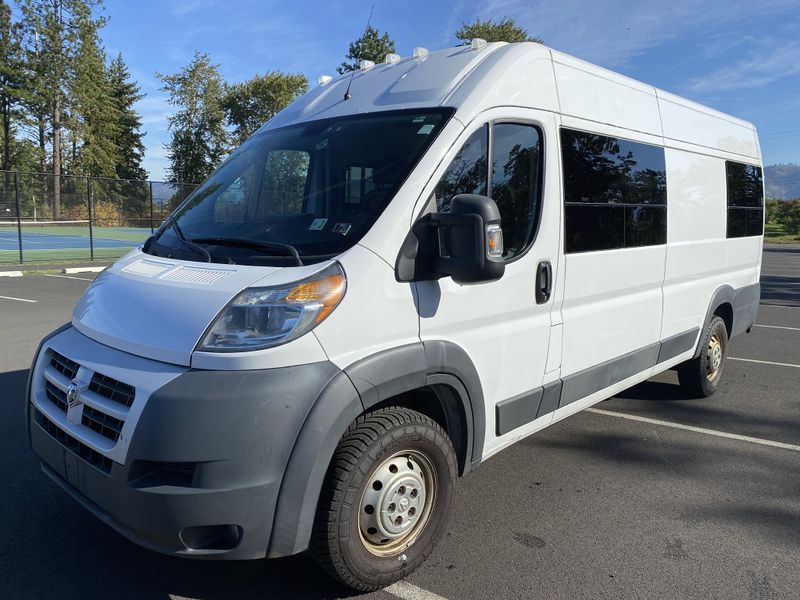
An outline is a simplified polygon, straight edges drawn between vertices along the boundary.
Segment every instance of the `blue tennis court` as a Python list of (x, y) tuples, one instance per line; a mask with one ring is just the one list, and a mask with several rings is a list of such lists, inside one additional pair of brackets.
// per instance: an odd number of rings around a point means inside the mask
[[(22, 241), (23, 259), (27, 261), (85, 259), (90, 256), (90, 238), (88, 224), (67, 222), (54, 224), (34, 223), (22, 225)], [(114, 258), (143, 243), (151, 233), (149, 228), (93, 226), (92, 239), (95, 255), (104, 258)], [(0, 227), (0, 262), (17, 262), (19, 258), (19, 239), (16, 224), (3, 223)]]

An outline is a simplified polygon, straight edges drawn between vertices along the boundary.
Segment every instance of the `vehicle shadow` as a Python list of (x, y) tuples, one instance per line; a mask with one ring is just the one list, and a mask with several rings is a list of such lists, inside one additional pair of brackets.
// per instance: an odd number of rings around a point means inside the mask
[(762, 411), (745, 410), (724, 401), (724, 396), (731, 382), (723, 381), (722, 386), (715, 396), (708, 398), (694, 398), (686, 394), (677, 382), (670, 382), (649, 380), (623, 391), (598, 406), (602, 408), (698, 427), (709, 428), (725, 432), (756, 437), (794, 444), (800, 444), (800, 414), (788, 418), (784, 415), (771, 416), (767, 413)]
[[(608, 472), (604, 464), (634, 472), (644, 488), (669, 490), (676, 493), (643, 494), (640, 500), (650, 502), (650, 510), (710, 529), (734, 527), (751, 531), (770, 544), (775, 544), (795, 553), (800, 546), (800, 539), (796, 534), (800, 525), (800, 505), (797, 501), (797, 478), (800, 472), (794, 452), (779, 449), (754, 447), (740, 442), (686, 432), (662, 429), (657, 425), (644, 425), (603, 415), (585, 415), (582, 420), (567, 421), (526, 440), (521, 444), (573, 455), (579, 459), (577, 465), (591, 464), (598, 473)], [(725, 502), (709, 502), (708, 497), (723, 497)], [(683, 423), (684, 418), (674, 417), (670, 421)], [(584, 487), (590, 487), (590, 482), (582, 481)], [(558, 428), (571, 429), (568, 434)], [(649, 417), (658, 418), (651, 410)], [(570, 464), (562, 458), (561, 464)]]
[[(762, 250), (766, 253), (793, 254), (800, 254), (800, 244), (782, 245), (784, 244), (775, 244), (773, 245), (765, 246)], [(768, 244), (769, 240), (768, 239), (764, 241)]]
[(763, 304), (776, 304), (787, 306), (800, 307), (800, 277), (793, 277), (762, 275), (761, 282), (761, 299)]
[(270, 560), (231, 562), (196, 561), (160, 555), (140, 548), (104, 525), (65, 494), (44, 475), (29, 447), (23, 415), (24, 399), (28, 370), (0, 373), (0, 456), (4, 457), (0, 465), (0, 506), (3, 510), (0, 531), (0, 598), (23, 598), (106, 599), (111, 598), (164, 599), (182, 597), (212, 599), (312, 598), (321, 600), (353, 596), (354, 592), (335, 583), (304, 556)]

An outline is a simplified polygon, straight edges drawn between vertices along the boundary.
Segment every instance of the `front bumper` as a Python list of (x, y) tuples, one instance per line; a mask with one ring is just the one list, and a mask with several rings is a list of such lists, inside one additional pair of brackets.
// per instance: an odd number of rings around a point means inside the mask
[[(297, 437), (310, 410), (324, 388), (341, 372), (329, 362), (257, 371), (205, 371), (189, 370), (136, 357), (102, 345), (68, 328), (45, 342), (33, 366), (28, 411), (31, 447), (42, 461), (43, 471), (99, 518), (139, 545), (164, 553), (193, 557), (236, 559), (260, 558), (266, 555), (283, 476)], [(47, 395), (46, 381), (64, 384), (52, 374), (51, 362), (54, 351), (80, 367), (73, 381), (83, 389), (98, 373), (137, 388), (128, 411), (84, 391), (78, 398), (107, 409), (121, 418), (111, 424), (119, 433), (118, 440), (106, 439), (110, 432), (96, 425), (106, 417), (83, 420), (74, 407), (62, 408)]]

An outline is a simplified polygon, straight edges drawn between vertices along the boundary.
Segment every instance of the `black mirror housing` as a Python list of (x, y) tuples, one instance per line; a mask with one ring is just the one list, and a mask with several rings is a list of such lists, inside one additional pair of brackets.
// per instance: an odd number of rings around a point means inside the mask
[(402, 247), (395, 266), (396, 278), (400, 282), (433, 280), (450, 275), (457, 284), (472, 284), (497, 280), (504, 274), (505, 262), (502, 256), (502, 248), (496, 248), (498, 241), (502, 245), (501, 221), (499, 209), (490, 197), (472, 194), (460, 194), (451, 199), (450, 212), (428, 214), (418, 220), (412, 227)]

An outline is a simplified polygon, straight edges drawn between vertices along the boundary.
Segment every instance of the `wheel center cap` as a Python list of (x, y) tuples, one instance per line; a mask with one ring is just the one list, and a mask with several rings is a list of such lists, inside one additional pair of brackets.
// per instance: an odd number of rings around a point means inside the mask
[(408, 507), (410, 503), (409, 499), (405, 497), (402, 497), (399, 502), (400, 510), (404, 512)]
[(713, 364), (714, 370), (718, 368), (721, 362), (721, 350), (718, 346), (714, 348), (713, 353)]

